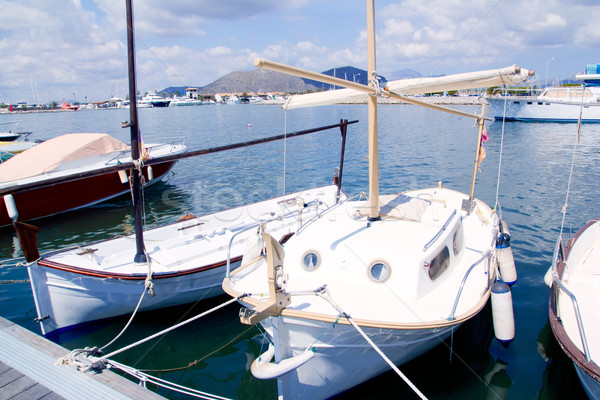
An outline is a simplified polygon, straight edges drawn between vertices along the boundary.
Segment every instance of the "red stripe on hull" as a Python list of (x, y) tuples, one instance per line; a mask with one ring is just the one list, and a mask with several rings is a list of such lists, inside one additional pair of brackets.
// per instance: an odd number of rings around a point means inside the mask
[[(82, 179), (20, 193), (14, 193), (13, 197), (18, 211), (18, 221), (25, 221), (55, 214), (82, 207), (112, 198), (129, 191), (128, 183), (122, 184), (117, 172), (94, 177)], [(175, 162), (152, 165), (154, 178), (153, 183), (161, 179), (173, 166)], [(4, 204), (0, 203), (0, 226), (10, 225), (12, 223)], [(147, 167), (144, 171), (147, 180)]]
[[(147, 273), (139, 274), (105, 273), (103, 273), (54, 262), (42, 259), (38, 263), (39, 266), (70, 272), (76, 274), (91, 276), (101, 278), (128, 280), (145, 280), (147, 276)], [(228, 263), (225, 260), (220, 262), (183, 271), (168, 273), (153, 273), (153, 279), (162, 279), (193, 274), (204, 271), (224, 266)], [(230, 263), (240, 262), (243, 256), (238, 256), (230, 258)]]

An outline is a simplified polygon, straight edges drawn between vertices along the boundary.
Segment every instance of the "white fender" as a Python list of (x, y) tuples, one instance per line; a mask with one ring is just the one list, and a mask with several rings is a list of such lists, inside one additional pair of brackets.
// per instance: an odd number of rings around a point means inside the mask
[(505, 282), (497, 281), (492, 287), (491, 296), (493, 324), (495, 335), (498, 341), (506, 347), (515, 337), (515, 326), (512, 299), (510, 287)]
[(125, 171), (121, 170), (119, 171), (117, 171), (119, 178), (122, 184), (125, 184), (129, 182), (128, 177)]
[(12, 221), (16, 221), (18, 217), (18, 213), (16, 205), (13, 196), (10, 194), (4, 196), (4, 200), (8, 215), (11, 219)]
[(153, 170), (151, 166), (148, 166), (147, 168), (148, 182), (152, 182), (154, 179)]
[(512, 251), (510, 244), (510, 235), (506, 223), (502, 220), (502, 231), (499, 235), (496, 242), (497, 256), (501, 279), (511, 287), (517, 280), (517, 274)]
[(553, 279), (553, 269), (551, 265), (550, 268), (549, 268), (544, 276), (544, 281), (547, 287), (551, 288), (552, 287)]
[(511, 247), (505, 247), (503, 248), (499, 248), (497, 254), (500, 271), (500, 275), (503, 280), (510, 286), (517, 282), (517, 274), (512, 251)]
[(271, 363), (275, 350), (273, 346), (269, 345), (268, 350), (255, 359), (251, 366), (251, 371), (253, 376), (259, 379), (273, 379), (285, 374), (299, 367), (314, 357), (315, 353), (310, 349), (306, 349), (304, 353), (282, 360), (278, 363)]

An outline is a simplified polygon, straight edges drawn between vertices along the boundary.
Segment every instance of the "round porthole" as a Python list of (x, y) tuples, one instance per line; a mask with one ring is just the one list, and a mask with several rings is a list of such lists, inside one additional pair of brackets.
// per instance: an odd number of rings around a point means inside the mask
[(302, 264), (304, 268), (308, 271), (312, 271), (316, 269), (320, 266), (320, 258), (317, 252), (313, 251), (308, 251), (310, 252), (305, 253), (303, 257), (302, 258)]
[(389, 277), (391, 273), (391, 269), (383, 262), (376, 262), (370, 266), (369, 271), (369, 275), (371, 279), (377, 282), (385, 282)]

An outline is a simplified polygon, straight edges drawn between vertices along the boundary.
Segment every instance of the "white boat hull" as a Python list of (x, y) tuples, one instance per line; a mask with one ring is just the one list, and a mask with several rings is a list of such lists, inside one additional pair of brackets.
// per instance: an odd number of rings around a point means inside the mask
[[(36, 300), (36, 309), (45, 334), (63, 327), (73, 327), (83, 323), (131, 313), (135, 309), (143, 293), (144, 297), (138, 311), (152, 310), (190, 303), (220, 295), (222, 291), (220, 287), (225, 271), (225, 265), (218, 267), (178, 276), (165, 278), (155, 277), (153, 281), (153, 291), (155, 295), (151, 296), (145, 288), (145, 275), (138, 274), (137, 279), (125, 280), (79, 274), (54, 268), (45, 268), (34, 266), (27, 268)], [(238, 267), (240, 262), (235, 262), (232, 267)], [(140, 269), (147, 268), (141, 265)]]
[[(279, 393), (286, 399), (309, 399), (328, 398), (351, 388), (360, 382), (364, 382), (380, 374), (389, 370), (389, 366), (381, 357), (352, 326), (317, 322), (293, 318), (279, 317), (277, 322), (273, 317), (261, 323), (272, 339), (274, 329), (278, 330), (279, 337), (286, 337), (286, 343), (294, 343), (294, 346), (284, 346), (279, 340), (279, 352), (276, 351), (276, 361), (302, 354), (308, 346), (314, 348), (315, 356), (300, 367), (278, 378)], [(445, 340), (460, 324), (438, 328), (416, 329), (396, 329), (364, 328), (365, 333), (397, 367), (408, 362), (433, 348)], [(315, 344), (315, 337), (320, 339)]]
[[(189, 303), (223, 294), (221, 284), (226, 272), (226, 264), (229, 256), (231, 269), (238, 266), (248, 239), (254, 237), (260, 223), (270, 228), (279, 240), (284, 240), (295, 232), (302, 220), (313, 216), (319, 208), (335, 203), (338, 188), (332, 185), (291, 194), (183, 221), (144, 232), (145, 249), (150, 261), (155, 297), (145, 293), (140, 310), (150, 310)], [(83, 248), (72, 249), (49, 255), (28, 266), (30, 280), (42, 333), (47, 334), (58, 329), (68, 328), (87, 322), (132, 313), (142, 295), (149, 268), (147, 264), (137, 265), (133, 263), (135, 252), (135, 242), (132, 235), (90, 244)]]
[[(507, 96), (505, 101), (505, 97), (494, 97), (486, 99), (490, 106), (495, 119), (500, 120), (504, 119), (508, 121), (538, 121), (561, 122), (577, 122), (581, 111), (583, 121), (588, 122), (600, 122), (600, 103), (586, 104), (582, 109), (581, 104), (544, 101), (538, 99), (534, 97), (528, 98), (513, 96)], [(505, 104), (506, 102), (506, 114), (505, 111)]]

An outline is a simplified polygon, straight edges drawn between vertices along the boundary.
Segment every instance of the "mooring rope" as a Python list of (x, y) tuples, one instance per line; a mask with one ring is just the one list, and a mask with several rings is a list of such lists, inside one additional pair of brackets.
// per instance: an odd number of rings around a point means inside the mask
[(24, 280), (0, 280), (0, 284), (6, 284), (23, 283), (27, 283), (31, 282), (27, 279), (22, 279)]
[(141, 369), (137, 370), (144, 373), (151, 372), (172, 372), (186, 369), (191, 367), (203, 361), (209, 357), (217, 353), (227, 347), (256, 326), (259, 324), (250, 326), (249, 327), (222, 346), (206, 355), (189, 363), (185, 366), (181, 367), (177, 367), (165, 369)]
[(110, 358), (125, 351), (144, 343), (157, 337), (163, 335), (172, 331), (180, 327), (192, 322), (213, 312), (222, 308), (239, 300), (241, 298), (233, 298), (211, 309), (179, 323), (173, 326), (156, 333), (122, 348), (114, 351), (95, 360), (99, 362), (106, 361)]
[(127, 323), (117, 336), (111, 340), (111, 341), (100, 348), (99, 350), (103, 350), (108, 347), (116, 341), (127, 329), (133, 320), (141, 304), (146, 291), (146, 287), (145, 287), (133, 312)]
[(209, 400), (229, 400), (229, 398), (218, 396), (180, 385), (142, 372), (136, 369), (109, 359), (107, 362), (112, 368), (116, 368), (140, 380), (140, 384), (144, 386), (148, 382), (161, 387), (194, 397)]

